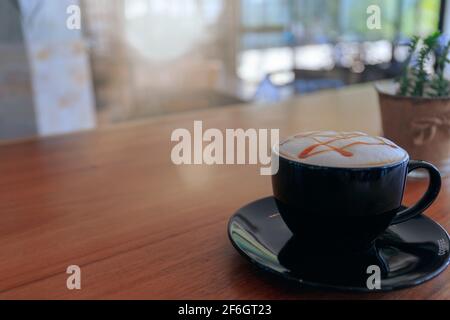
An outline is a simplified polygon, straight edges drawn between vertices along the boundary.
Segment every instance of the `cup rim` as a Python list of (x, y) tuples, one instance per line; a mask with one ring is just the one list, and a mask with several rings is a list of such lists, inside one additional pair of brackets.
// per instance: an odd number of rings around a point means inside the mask
[(397, 162), (387, 164), (383, 165), (360, 167), (338, 167), (328, 166), (313, 164), (305, 163), (291, 159), (279, 153), (279, 144), (277, 144), (272, 147), (272, 153), (279, 157), (278, 158), (297, 166), (304, 167), (312, 169), (330, 170), (361, 171), (375, 170), (386, 169), (394, 167), (401, 165), (410, 161), (410, 157), (408, 153), (402, 148), (405, 152), (405, 157)]

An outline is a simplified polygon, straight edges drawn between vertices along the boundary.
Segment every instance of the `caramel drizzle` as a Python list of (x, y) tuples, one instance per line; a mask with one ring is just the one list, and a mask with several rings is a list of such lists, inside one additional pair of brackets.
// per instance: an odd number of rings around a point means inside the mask
[[(298, 156), (299, 159), (305, 159), (312, 156), (323, 153), (330, 152), (336, 152), (340, 154), (345, 157), (352, 157), (354, 154), (347, 149), (352, 146), (357, 145), (384, 145), (388, 146), (392, 148), (397, 148), (397, 146), (389, 143), (378, 137), (372, 137), (380, 142), (373, 142), (355, 141), (340, 147), (333, 146), (331, 143), (341, 140), (348, 140), (357, 137), (366, 137), (367, 135), (359, 133), (352, 133), (341, 135), (328, 135), (313, 132), (305, 135), (298, 135), (294, 137), (309, 137), (318, 143), (309, 146), (299, 153)], [(321, 141), (317, 138), (321, 137), (332, 138), (325, 141)], [(326, 149), (317, 151), (313, 151), (322, 146), (328, 148)]]

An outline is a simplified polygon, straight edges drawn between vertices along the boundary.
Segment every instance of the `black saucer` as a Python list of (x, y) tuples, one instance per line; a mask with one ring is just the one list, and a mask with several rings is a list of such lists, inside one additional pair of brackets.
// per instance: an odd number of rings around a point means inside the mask
[[(449, 237), (447, 233), (439, 224), (424, 216), (419, 216), (406, 222), (392, 226), (376, 241), (374, 247), (366, 252), (360, 253), (331, 252), (326, 248), (312, 252), (308, 252), (303, 249), (301, 244), (296, 241), (278, 213), (273, 197), (267, 197), (251, 203), (240, 209), (231, 217), (228, 227), (228, 235), (235, 248), (245, 257), (262, 269), (307, 286), (350, 291), (370, 292), (375, 291), (388, 291), (418, 285), (436, 276), (444, 270), (449, 263)], [(368, 273), (366, 268), (371, 265), (379, 266), (381, 276), (381, 288), (369, 290), (366, 283), (372, 272)]]

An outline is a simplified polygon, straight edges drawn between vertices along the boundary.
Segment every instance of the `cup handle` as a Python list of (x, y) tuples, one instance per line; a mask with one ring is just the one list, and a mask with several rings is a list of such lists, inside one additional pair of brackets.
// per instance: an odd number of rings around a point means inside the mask
[(408, 164), (408, 173), (414, 170), (421, 168), (427, 170), (429, 175), (429, 182), (428, 189), (422, 197), (416, 204), (411, 207), (405, 209), (397, 214), (392, 221), (390, 225), (393, 225), (404, 222), (420, 214), (430, 206), (434, 201), (439, 193), (441, 186), (441, 177), (439, 172), (437, 168), (431, 164), (424, 161), (410, 160)]

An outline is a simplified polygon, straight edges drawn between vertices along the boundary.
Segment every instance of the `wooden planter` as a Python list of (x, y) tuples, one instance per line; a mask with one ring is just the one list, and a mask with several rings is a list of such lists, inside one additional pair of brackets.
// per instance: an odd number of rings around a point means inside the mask
[(442, 175), (446, 175), (450, 174), (450, 97), (444, 98), (437, 98), (407, 97), (394, 95), (395, 91), (395, 83), (378, 83), (376, 87), (378, 94), (381, 113), (384, 136), (404, 148), (409, 154), (412, 159), (423, 160), (433, 163), (440, 170)]

